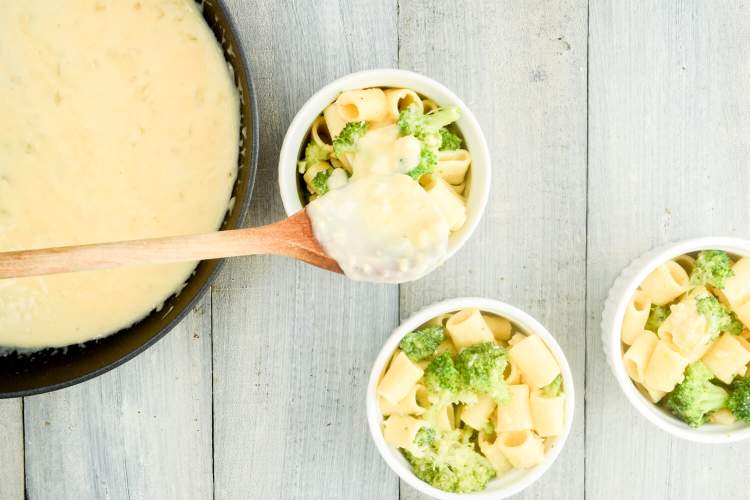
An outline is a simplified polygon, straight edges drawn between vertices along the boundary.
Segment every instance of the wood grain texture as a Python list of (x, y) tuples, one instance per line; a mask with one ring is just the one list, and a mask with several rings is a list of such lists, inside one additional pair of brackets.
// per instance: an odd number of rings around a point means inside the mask
[(141, 499), (207, 499), (212, 495), (210, 341), (210, 297), (206, 297), (184, 321), (155, 346), (125, 365), (94, 380), (60, 391), (25, 399), (25, 439), (28, 498), (35, 500)]
[[(573, 432), (558, 462), (537, 483), (515, 498), (584, 498), (629, 499), (729, 500), (747, 498), (750, 480), (744, 470), (744, 444), (715, 448), (672, 439), (645, 421), (621, 394), (601, 352), (599, 322), (606, 291), (624, 266), (649, 249), (669, 241), (709, 234), (747, 236), (750, 232), (750, 4), (738, 1), (643, 2), (606, 0), (590, 2), (588, 20), (585, 0), (542, 1), (398, 0), (321, 1), (229, 0), (228, 4), (253, 70), (261, 117), (261, 157), (249, 222), (253, 227), (285, 218), (276, 186), (278, 153), (287, 125), (303, 102), (325, 83), (357, 69), (398, 66), (431, 75), (451, 88), (475, 111), (490, 144), (494, 167), (491, 200), (477, 233), (456, 256), (426, 279), (400, 287), (361, 284), (296, 262), (271, 257), (233, 258), (202, 305), (155, 347), (119, 369), (74, 388), (26, 399), (23, 412), (20, 400), (0, 401), (0, 499), (23, 499), (25, 444), (27, 497), (34, 500), (121, 498), (423, 499), (391, 473), (371, 443), (365, 419), (364, 389), (372, 362), (394, 324), (429, 303), (456, 296), (479, 295), (507, 301), (537, 317), (560, 340), (576, 379), (577, 411)], [(584, 365), (587, 374), (584, 436)]]
[[(586, 1), (570, 0), (559, 2), (470, 1), (436, 2), (425, 0), (401, 0), (399, 26), (399, 66), (430, 75), (454, 90), (475, 113), (487, 137), (493, 160), (493, 176), (490, 202), (480, 227), (464, 249), (438, 270), (422, 280), (401, 287), (401, 319), (424, 306), (442, 299), (460, 296), (484, 296), (508, 302), (532, 314), (550, 329), (565, 351), (574, 374), (577, 391), (577, 407), (574, 428), (564, 451), (550, 471), (517, 498), (583, 498), (583, 415), (586, 170)], [(401, 499), (424, 498), (402, 482)]]
[(0, 499), (7, 500), (22, 500), (24, 496), (24, 461), (23, 438), (23, 406), (21, 398), (10, 400), (0, 401), (0, 444), (0, 482)]
[[(215, 498), (312, 499), (392, 499), (398, 497), (398, 482), (371, 443), (365, 416), (365, 389), (371, 365), (387, 334), (397, 324), (398, 296), (396, 287), (362, 284), (300, 263), (265, 257), (235, 259), (226, 267), (213, 291)], [(227, 2), (252, 66), (261, 117), (259, 170), (249, 219), (252, 226), (284, 218), (277, 187), (277, 157), (285, 131), (295, 113), (314, 92), (335, 78), (356, 70), (397, 65), (396, 0), (340, 2), (282, 2), (262, 0), (251, 3), (237, 0)]]
[(590, 3), (590, 114), (589, 171), (587, 393), (586, 486), (588, 498), (629, 499), (747, 499), (750, 481), (745, 469), (747, 444), (717, 447), (693, 444), (669, 437), (642, 418), (621, 393), (605, 361), (600, 340), (599, 321), (605, 295), (617, 275), (630, 262), (653, 247), (684, 238), (707, 235), (735, 235), (747, 237), (750, 230), (750, 172), (748, 168), (750, 148), (750, 6), (745, 2), (646, 2), (610, 0)]

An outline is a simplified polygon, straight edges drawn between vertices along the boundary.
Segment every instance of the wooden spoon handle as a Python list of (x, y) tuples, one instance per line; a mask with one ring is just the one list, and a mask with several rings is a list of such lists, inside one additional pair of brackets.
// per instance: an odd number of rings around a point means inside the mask
[(284, 220), (262, 227), (222, 231), (203, 234), (52, 248), (0, 253), (0, 278), (9, 278), (111, 268), (137, 264), (183, 262), (246, 255), (265, 254), (282, 255), (301, 260), (334, 272), (341, 272), (336, 261), (327, 256), (314, 237), (309, 219), (304, 210)]

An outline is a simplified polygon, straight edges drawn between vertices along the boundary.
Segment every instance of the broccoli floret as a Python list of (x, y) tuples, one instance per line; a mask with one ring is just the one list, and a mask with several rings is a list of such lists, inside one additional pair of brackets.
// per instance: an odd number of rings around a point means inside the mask
[(441, 144), (439, 149), (442, 151), (451, 150), (456, 150), (461, 148), (462, 142), (461, 138), (451, 132), (445, 128), (441, 128), (439, 131), (441, 139)]
[(457, 120), (460, 116), (459, 108), (453, 107), (439, 108), (428, 113), (424, 114), (414, 107), (410, 107), (401, 112), (399, 116), (398, 125), (401, 136), (413, 135), (427, 146), (433, 149), (437, 149), (441, 144), (441, 136), (440, 129)]
[(327, 193), (329, 189), (328, 186), (328, 180), (331, 175), (332, 171), (331, 169), (318, 172), (311, 182), (311, 187), (314, 192), (319, 195), (323, 195)]
[(424, 381), (430, 405), (423, 418), (434, 425), (440, 421), (442, 413), (448, 405), (458, 403), (470, 404), (476, 402), (477, 398), (476, 394), (468, 391), (449, 353), (443, 352), (432, 360), (425, 370), (424, 375)]
[(726, 279), (734, 276), (731, 260), (726, 252), (717, 250), (707, 250), (699, 253), (696, 259), (694, 268), (690, 277), (690, 283), (695, 286), (703, 285), (707, 284), (719, 289), (724, 289)]
[(422, 175), (433, 173), (437, 165), (437, 156), (430, 148), (423, 146), (421, 150), (419, 164), (413, 169), (406, 173), (418, 182)]
[(338, 136), (333, 140), (333, 148), (336, 155), (340, 156), (345, 153), (356, 152), (357, 142), (367, 132), (368, 126), (367, 121), (365, 121), (347, 123)]
[(429, 113), (425, 114), (413, 107), (409, 107), (400, 113), (398, 123), (400, 134), (404, 136), (412, 135), (422, 142), (422, 148), (420, 154), (420, 160), (417, 166), (407, 173), (417, 181), (424, 175), (434, 172), (437, 165), (437, 158), (436, 151), (441, 145), (445, 136), (447, 146), (455, 145), (457, 140), (460, 147), (460, 139), (443, 128), (458, 119), (460, 115), (458, 108), (454, 107), (440, 108)]
[(309, 142), (306, 147), (304, 159), (298, 162), (298, 170), (300, 174), (304, 174), (309, 167), (316, 163), (327, 160), (329, 156), (329, 152), (314, 142)]
[(411, 332), (404, 336), (399, 345), (400, 349), (414, 362), (421, 361), (433, 355), (437, 348), (444, 338), (444, 328), (441, 326), (427, 327)]
[(475, 444), (471, 439), (472, 434), (464, 430), (454, 430), (449, 432), (439, 433), (426, 450), (419, 450), (423, 453), (413, 453), (407, 450), (402, 450), (405, 457), (411, 465), (416, 476), (436, 488), (446, 491), (464, 493), (484, 490), (489, 480), (495, 477), (496, 473), (490, 462), (482, 455), (475, 450)]
[(428, 427), (422, 427), (415, 436), (414, 440), (414, 444), (420, 448), (425, 449), (433, 445), (436, 438), (436, 432), (434, 428)]
[(425, 370), (424, 374), (425, 384), (429, 395), (436, 401), (451, 402), (463, 388), (461, 377), (454, 364), (453, 360), (448, 352), (444, 352), (438, 356), (435, 357)]
[(712, 294), (704, 297), (697, 299), (696, 304), (698, 312), (706, 318), (708, 326), (708, 331), (713, 339), (721, 332), (727, 331), (735, 335), (741, 334), (743, 330), (743, 326), (733, 313), (723, 306)]
[(710, 382), (714, 375), (702, 362), (698, 361), (688, 366), (686, 371), (685, 378), (667, 397), (666, 406), (674, 415), (692, 427), (697, 427), (705, 423), (711, 413), (722, 408), (726, 407), (728, 394), (724, 389)]
[(750, 424), (750, 377), (739, 377), (734, 379), (730, 388), (731, 392), (727, 404), (728, 408), (736, 418)]
[(459, 352), (456, 358), (455, 366), (461, 377), (463, 385), (469, 389), (479, 393), (489, 395), (500, 405), (507, 403), (510, 397), (507, 385), (504, 379), (504, 371), (507, 364), (507, 354), (504, 348), (491, 342), (486, 342), (468, 347)]
[(559, 396), (562, 392), (562, 377), (559, 373), (556, 378), (552, 382), (545, 386), (540, 389), (542, 397), (546, 397), (551, 398)]
[(671, 311), (668, 305), (662, 306), (652, 304), (650, 310), (649, 316), (645, 325), (644, 329), (657, 333), (659, 328), (669, 315), (670, 315)]
[(424, 135), (439, 133), (440, 129), (454, 122), (460, 117), (460, 113), (457, 107), (451, 107), (439, 108), (428, 113), (424, 114), (415, 107), (411, 106), (401, 112), (399, 116), (398, 125), (401, 135), (412, 135), (421, 139)]

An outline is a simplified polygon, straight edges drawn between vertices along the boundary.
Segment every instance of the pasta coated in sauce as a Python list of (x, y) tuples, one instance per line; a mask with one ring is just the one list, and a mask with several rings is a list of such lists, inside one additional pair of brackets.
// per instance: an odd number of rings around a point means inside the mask
[[(385, 369), (377, 388), (380, 410), (384, 417), (383, 436), (387, 443), (401, 450), (417, 476), (439, 488), (461, 492), (480, 491), (491, 478), (505, 474), (515, 468), (529, 468), (541, 463), (565, 428), (565, 391), (558, 362), (539, 336), (522, 333), (507, 319), (472, 307), (434, 318), (403, 338), (396, 354)], [(422, 476), (420, 471), (452, 467), (458, 470), (466, 467), (470, 463), (472, 481), (457, 489), (431, 475)], [(399, 389), (392, 399), (407, 395), (397, 408), (386, 397), (396, 385)], [(481, 377), (493, 372), (491, 383)], [(508, 341), (515, 338), (512, 347)]]
[(747, 376), (750, 359), (750, 346), (745, 337), (744, 311), (750, 302), (750, 259), (745, 257), (735, 259), (721, 250), (705, 250), (689, 255), (682, 255), (657, 267), (638, 288), (624, 314), (621, 330), (623, 361), (627, 374), (648, 399), (659, 404), (690, 426), (695, 427), (709, 423), (720, 425), (733, 423), (738, 419), (750, 423), (750, 415), (742, 408), (750, 408), (750, 380)]
[(423, 99), (411, 89), (393, 89), (370, 88), (345, 91), (312, 123), (309, 141), (303, 150), (298, 169), (307, 192), (308, 210), (315, 235), (329, 255), (337, 260), (344, 273), (352, 279), (396, 283), (417, 279), (441, 264), (445, 257), (450, 232), (459, 230), (466, 221), (466, 202), (463, 194), (471, 161), (470, 153), (461, 148), (462, 139), (447, 127), (460, 116), (456, 108), (426, 108)]

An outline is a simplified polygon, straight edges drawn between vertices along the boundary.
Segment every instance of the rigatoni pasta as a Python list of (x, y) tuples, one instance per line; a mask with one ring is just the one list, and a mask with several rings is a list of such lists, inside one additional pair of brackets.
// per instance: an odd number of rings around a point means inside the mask
[(477, 430), (481, 430), (489, 423), (489, 419), (497, 405), (494, 399), (487, 395), (482, 395), (478, 397), (477, 401), (463, 407), (461, 413), (461, 420), (470, 427)]
[(623, 360), (626, 371), (632, 380), (639, 383), (643, 383), (645, 376), (645, 371), (654, 349), (659, 340), (656, 334), (647, 330), (643, 330), (639, 336), (637, 336), (625, 353)]
[(378, 402), (383, 415), (420, 415), (424, 413), (425, 409), (420, 402), (426, 400), (426, 390), (423, 385), (415, 384), (406, 396), (394, 405), (386, 399), (382, 397), (378, 397)]
[(689, 278), (684, 268), (672, 260), (655, 269), (644, 281), (640, 286), (641, 291), (645, 294), (646, 299), (657, 305), (663, 305), (667, 304), (686, 291), (689, 285)]
[[(559, 363), (540, 336), (521, 333), (508, 319), (474, 308), (469, 308), (431, 319), (403, 338), (377, 389), (381, 413), (385, 417), (383, 430), (387, 442), (400, 449), (418, 477), (441, 489), (458, 492), (478, 491), (484, 488), (489, 480), (514, 468), (528, 468), (539, 464), (565, 429), (566, 396)], [(392, 398), (406, 394), (396, 405), (383, 397), (390, 393)], [(403, 384), (392, 380), (397, 373), (406, 373)], [(452, 470), (450, 477), (433, 471)]]
[(560, 369), (553, 356), (539, 336), (535, 335), (530, 335), (511, 347), (509, 353), (511, 361), (518, 366), (523, 378), (524, 382), (530, 386), (533, 390), (549, 384), (560, 374)]
[(646, 293), (641, 290), (637, 290), (632, 299), (629, 303), (625, 311), (622, 325), (621, 336), (622, 342), (629, 345), (633, 343), (637, 336), (639, 336), (644, 329), (650, 313), (651, 303)]
[(403, 352), (398, 352), (394, 358), (379, 385), (377, 391), (379, 395), (392, 405), (397, 405), (403, 398), (407, 396), (412, 389), (423, 374), (423, 370), (409, 359)]
[(495, 470), (496, 475), (500, 476), (511, 470), (514, 467), (506, 457), (501, 448), (496, 434), (490, 442), (487, 434), (480, 432), (478, 438), (478, 444), (481, 452), (490, 462)]
[(501, 452), (505, 455), (509, 462), (516, 468), (530, 468), (542, 462), (544, 458), (544, 441), (537, 435), (529, 430), (517, 431), (500, 433), (497, 438)]
[(307, 201), (312, 201), (353, 181), (375, 175), (407, 175), (429, 192), (434, 203), (448, 219), (451, 231), (460, 230), (466, 219), (465, 184), (472, 160), (470, 152), (462, 147), (463, 141), (453, 123), (459, 118), (458, 108), (442, 108), (408, 88), (365, 88), (342, 92), (311, 124), (308, 145), (299, 153), (298, 170), (307, 193)]
[(750, 361), (750, 351), (742, 344), (743, 339), (725, 331), (711, 347), (702, 359), (703, 363), (709, 368), (718, 379), (726, 384), (730, 384), (734, 379), (735, 376), (744, 374)]
[(500, 432), (526, 430), (533, 428), (529, 401), (530, 387), (525, 384), (509, 385), (510, 398), (508, 402), (498, 408), (497, 415), (497, 421), (495, 425), (496, 431)]
[(722, 250), (706, 250), (689, 255), (681, 255), (659, 266), (647, 276), (635, 292), (623, 315), (621, 334), (624, 367), (627, 374), (648, 399), (659, 404), (690, 426), (696, 427), (706, 423), (727, 424), (737, 419), (750, 423), (750, 343), (745, 337), (744, 315), (750, 321), (750, 258), (734, 259)]
[(659, 340), (656, 344), (651, 355), (644, 374), (643, 385), (649, 388), (667, 392), (671, 392), (684, 378), (684, 371), (688, 364), (688, 361), (670, 347), (668, 343), (663, 340)]
[(463, 310), (451, 316), (446, 323), (446, 330), (456, 348), (460, 350), (471, 345), (478, 344), (484, 342), (492, 342), (494, 337), (489, 327), (482, 316), (479, 310), (471, 308)]
[(422, 99), (413, 90), (401, 88), (399, 89), (388, 89), (384, 91), (386, 99), (386, 111), (389, 118), (394, 121), (398, 120), (401, 112), (413, 107), (421, 113), (424, 113), (424, 107)]
[(510, 339), (512, 332), (512, 327), (510, 322), (505, 318), (495, 315), (486, 313), (482, 313), (482, 317), (492, 333), (496, 341), (502, 342)]
[(404, 448), (410, 446), (420, 429), (426, 425), (424, 421), (410, 416), (398, 415), (394, 415), (385, 420), (383, 432), (385, 441), (394, 446)]

